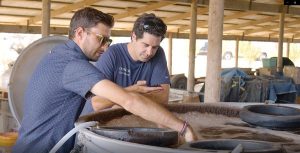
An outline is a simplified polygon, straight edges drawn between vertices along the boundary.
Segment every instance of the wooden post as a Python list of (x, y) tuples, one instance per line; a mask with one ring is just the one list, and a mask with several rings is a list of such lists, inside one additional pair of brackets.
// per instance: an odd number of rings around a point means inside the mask
[(283, 47), (284, 31), (284, 23), (285, 17), (286, 7), (284, 4), (283, 7), (280, 17), (280, 29), (279, 33), (278, 48), (277, 66), (277, 72), (283, 72), (283, 64), (282, 59), (283, 51)]
[(0, 127), (0, 133), (7, 132), (8, 128), (8, 121), (9, 123), (8, 118), (9, 111), (8, 102), (8, 96), (7, 98), (8, 93), (7, 93), (6, 89), (0, 89), (0, 124), (1, 122)]
[(235, 56), (235, 66), (237, 69), (238, 65), (238, 58), (239, 44), (239, 38), (237, 38), (236, 41)]
[(169, 37), (168, 44), (169, 48), (168, 46), (168, 61), (167, 65), (168, 65), (169, 74), (172, 75), (172, 40), (173, 38), (172, 33), (169, 33)]
[(49, 36), (50, 32), (50, 12), (51, 4), (50, 0), (43, 0), (42, 3), (43, 3), (42, 14), (42, 25), (41, 29), (42, 37), (44, 37)]
[(189, 43), (189, 66), (188, 73), (187, 88), (188, 92), (192, 92), (194, 91), (195, 79), (194, 73), (195, 71), (195, 53), (196, 39), (197, 21), (197, 0), (192, 0), (191, 7), (191, 24), (190, 28)]
[(287, 48), (286, 57), (289, 58), (290, 48), (290, 41), (287, 41)]
[(207, 75), (205, 81), (205, 91), (204, 102), (219, 102), (220, 100), (221, 77), (220, 75), (221, 69), (222, 38), (223, 34), (223, 27), (224, 5), (224, 0), (210, 0), (209, 3), (209, 10), (208, 31), (208, 45), (207, 62)]

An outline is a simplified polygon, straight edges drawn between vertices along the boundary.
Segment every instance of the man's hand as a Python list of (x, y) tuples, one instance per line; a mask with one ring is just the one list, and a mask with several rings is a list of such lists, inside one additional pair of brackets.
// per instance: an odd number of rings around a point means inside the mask
[(169, 92), (169, 88), (170, 88), (169, 84), (162, 84), (154, 86), (151, 87), (147, 86), (147, 84), (145, 80), (139, 80), (141, 81), (137, 81), (137, 83), (133, 85), (126, 88), (125, 89), (125, 90), (133, 92), (139, 93), (147, 97), (156, 102), (163, 104), (167, 104), (168, 102)]
[(144, 80), (139, 80), (141, 81), (137, 81), (137, 83), (131, 86), (125, 88), (125, 90), (133, 92), (141, 93), (144, 94), (154, 92), (158, 92), (163, 90), (163, 88), (159, 86), (155, 87), (151, 87), (147, 86), (146, 81)]

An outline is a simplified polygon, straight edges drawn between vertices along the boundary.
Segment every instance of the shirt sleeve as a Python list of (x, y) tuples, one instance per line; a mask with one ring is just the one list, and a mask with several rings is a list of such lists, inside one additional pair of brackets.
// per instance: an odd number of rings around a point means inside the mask
[(63, 77), (62, 81), (64, 88), (68, 90), (78, 94), (85, 98), (86, 98), (87, 93), (89, 93), (90, 89), (98, 82), (106, 78), (105, 77), (96, 67), (95, 67), (90, 63), (88, 61), (82, 60), (76, 60), (78, 61), (73, 61), (68, 63), (65, 68), (63, 74), (62, 78)]
[(113, 54), (113, 49), (116, 49), (116, 47), (112, 46), (110, 47), (109, 47), (107, 51), (103, 53), (96, 63), (95, 65), (98, 70), (102, 73), (103, 73), (106, 78), (111, 81), (113, 81), (113, 75), (114, 65), (113, 61), (117, 60), (116, 59), (114, 55)]
[(168, 70), (167, 65), (166, 58), (164, 52), (164, 50), (160, 47), (157, 53), (154, 57), (153, 64), (154, 62), (153, 72), (151, 78), (150, 86), (161, 84), (170, 84), (170, 79)]

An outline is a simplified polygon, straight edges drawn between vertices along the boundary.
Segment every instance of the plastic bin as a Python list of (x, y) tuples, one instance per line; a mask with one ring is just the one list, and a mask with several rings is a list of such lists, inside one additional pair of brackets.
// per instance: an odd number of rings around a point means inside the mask
[(262, 58), (263, 68), (275, 68), (277, 65), (277, 59), (275, 58), (264, 58), (263, 60)]

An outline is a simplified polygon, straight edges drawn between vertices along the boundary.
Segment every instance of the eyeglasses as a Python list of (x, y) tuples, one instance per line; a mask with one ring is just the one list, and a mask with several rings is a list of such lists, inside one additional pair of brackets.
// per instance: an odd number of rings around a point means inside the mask
[(106, 37), (100, 34), (98, 34), (94, 32), (87, 30), (88, 33), (90, 33), (94, 34), (97, 38), (101, 45), (102, 46), (110, 46), (112, 42), (112, 41), (113, 40), (108, 37)]
[(146, 31), (154, 29), (156, 30), (163, 31), (166, 29), (166, 25), (159, 23), (155, 23), (152, 21), (144, 21), (146, 22), (142, 23), (143, 29)]

